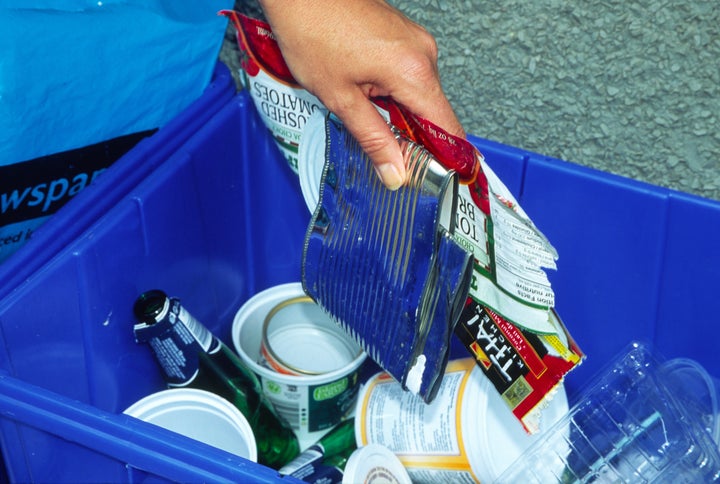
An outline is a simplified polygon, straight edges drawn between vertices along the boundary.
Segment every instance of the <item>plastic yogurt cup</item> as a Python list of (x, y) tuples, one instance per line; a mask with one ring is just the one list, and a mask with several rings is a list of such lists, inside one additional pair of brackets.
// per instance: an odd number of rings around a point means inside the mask
[(257, 451), (255, 438), (249, 423), (239, 410), (222, 397), (204, 390), (188, 388), (176, 388), (162, 391), (148, 395), (127, 408), (123, 413), (202, 442), (255, 462), (257, 461)]
[(542, 415), (540, 432), (529, 436), (471, 357), (449, 362), (436, 398), (432, 403), (426, 404), (418, 397), (406, 391), (386, 373), (378, 373), (365, 384), (358, 399), (355, 418), (357, 446), (362, 446), (374, 443), (385, 445), (396, 454), (407, 470), (413, 482), (492, 482), (548, 429), (569, 411), (565, 389), (559, 388)]
[[(307, 298), (300, 283), (290, 283), (272, 287), (258, 293), (245, 302), (236, 314), (232, 329), (232, 341), (239, 357), (261, 380), (263, 391), (281, 417), (288, 421), (298, 437), (302, 448), (309, 446), (342, 420), (354, 409), (359, 389), (359, 370), (367, 355), (317, 304)], [(266, 334), (266, 355), (263, 355), (263, 327)], [(285, 368), (281, 373), (273, 367)], [(268, 345), (273, 354), (267, 352)]]

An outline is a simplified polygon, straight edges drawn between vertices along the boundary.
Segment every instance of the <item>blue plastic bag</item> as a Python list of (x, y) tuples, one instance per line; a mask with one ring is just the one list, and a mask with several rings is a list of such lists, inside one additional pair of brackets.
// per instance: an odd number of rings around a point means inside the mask
[(117, 137), (162, 126), (202, 94), (210, 79), (224, 36), (227, 19), (216, 14), (220, 9), (233, 7), (233, 0), (213, 0), (201, 2), (188, 0), (0, 0), (0, 166), (21, 162), (42, 156), (82, 147)]

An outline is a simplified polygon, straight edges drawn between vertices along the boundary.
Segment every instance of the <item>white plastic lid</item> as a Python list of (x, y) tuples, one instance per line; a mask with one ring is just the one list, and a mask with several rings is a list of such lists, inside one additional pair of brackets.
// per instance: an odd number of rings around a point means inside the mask
[(187, 388), (165, 390), (146, 396), (126, 409), (123, 413), (213, 446), (255, 462), (257, 461), (257, 450), (255, 438), (249, 423), (239, 410), (221, 397), (208, 391)]
[(325, 122), (327, 111), (318, 109), (308, 119), (304, 127), (298, 149), (298, 173), (301, 190), (306, 204), (310, 213), (314, 212), (319, 200), (319, 194), (322, 175), (325, 162), (326, 139)]
[(398, 457), (386, 447), (380, 444), (369, 444), (354, 451), (349, 458), (345, 468), (342, 483), (347, 484), (361, 483), (370, 484), (411, 484), (410, 476)]

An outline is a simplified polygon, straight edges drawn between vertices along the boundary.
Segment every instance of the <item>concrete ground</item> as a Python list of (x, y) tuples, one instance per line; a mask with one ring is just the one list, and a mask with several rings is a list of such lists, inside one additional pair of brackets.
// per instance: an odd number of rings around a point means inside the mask
[[(720, 63), (720, 10), (714, 1), (595, 0), (574, 3), (557, 0), (487, 2), (468, 0), (393, 0), (393, 4), (436, 36), (439, 47), (441, 76), (447, 94), (467, 132), (524, 149), (647, 182), (720, 200)], [(230, 29), (220, 58), (231, 66), (237, 66), (233, 33)], [(259, 12), (254, 5), (238, 1), (237, 9), (252, 13)]]

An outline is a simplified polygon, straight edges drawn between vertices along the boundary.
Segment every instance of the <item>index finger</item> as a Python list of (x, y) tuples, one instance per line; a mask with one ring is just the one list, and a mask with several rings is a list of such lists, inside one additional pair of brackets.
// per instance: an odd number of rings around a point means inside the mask
[(414, 114), (429, 121), (443, 129), (448, 133), (465, 139), (466, 134), (453, 109), (442, 89), (439, 80), (432, 83), (427, 83), (422, 86), (417, 88), (415, 93), (409, 90), (393, 93), (393, 99)]

